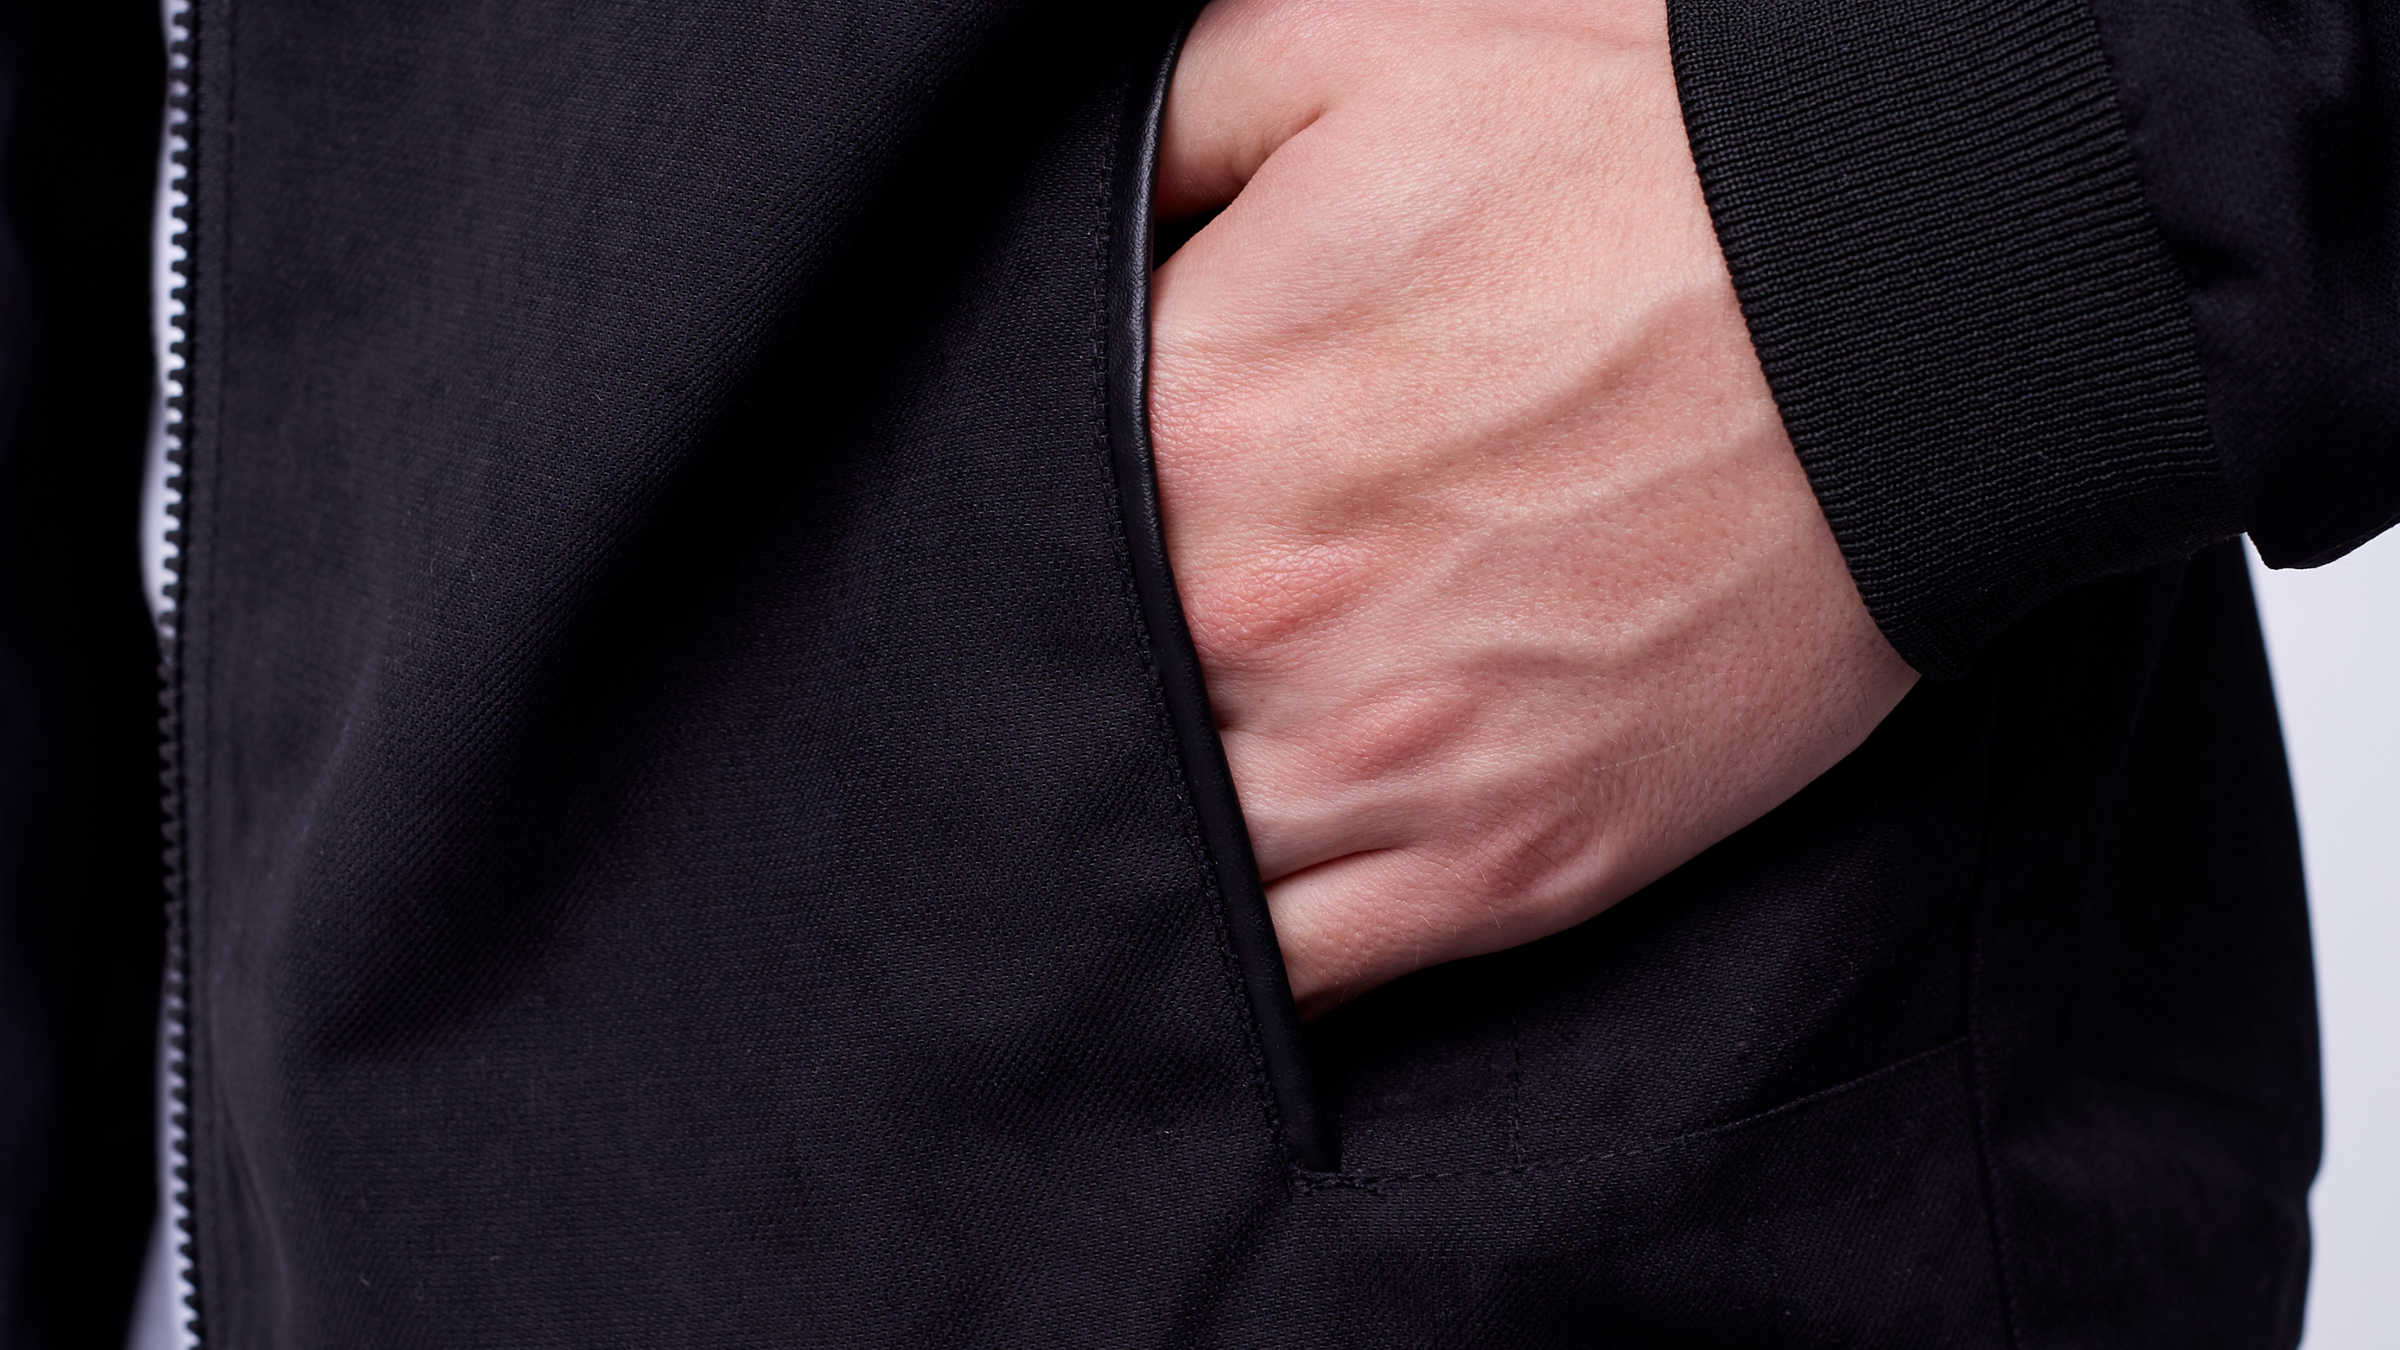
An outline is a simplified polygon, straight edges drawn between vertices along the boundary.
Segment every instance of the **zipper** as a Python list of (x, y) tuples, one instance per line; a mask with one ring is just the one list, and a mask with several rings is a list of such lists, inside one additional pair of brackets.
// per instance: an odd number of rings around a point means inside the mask
[(145, 521), (157, 523), (144, 542), (165, 582), (155, 599), (160, 641), (160, 720), (168, 941), (162, 993), (163, 1181), (160, 1203), (170, 1230), (168, 1272), (176, 1311), (174, 1344), (181, 1350), (196, 1350), (201, 1341), (191, 1183), (190, 1002), (190, 908), (188, 896), (185, 759), (183, 742), (181, 609), (183, 588), (190, 399), (189, 364), (190, 250), (194, 80), (192, 0), (162, 0), (167, 88), (153, 235), (152, 284), (156, 375), (160, 404), (156, 434), (163, 470), (146, 483)]

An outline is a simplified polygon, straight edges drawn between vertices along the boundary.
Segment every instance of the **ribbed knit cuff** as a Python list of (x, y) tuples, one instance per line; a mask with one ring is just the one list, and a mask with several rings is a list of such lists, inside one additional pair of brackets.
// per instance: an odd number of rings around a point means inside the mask
[(1961, 676), (2008, 624), (2042, 601), (2084, 580), (2185, 555), (2239, 529), (2211, 439), (2188, 304), (2141, 194), (2099, 34), (2081, 0), (1670, 0), (1670, 28), (1685, 119), (1705, 192), (1763, 366), (1796, 447), (1869, 609), (1902, 657), (1933, 679)]

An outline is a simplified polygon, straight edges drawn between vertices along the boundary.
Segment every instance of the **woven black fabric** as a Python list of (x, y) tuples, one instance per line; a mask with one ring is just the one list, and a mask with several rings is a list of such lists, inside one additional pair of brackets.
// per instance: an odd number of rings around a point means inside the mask
[[(195, 1231), (206, 1343), (242, 1347), (794, 1345), (1969, 1347), (2076, 1343), (2281, 1344), (2248, 1313), (2294, 1300), (2316, 1106), (2290, 820), (2239, 570), (2161, 568), (2072, 592), (2017, 626), (1968, 679), (1921, 688), (1860, 752), (1781, 809), (1603, 918), (1556, 939), (1397, 982), (1311, 1028), (1308, 1085), (1275, 1076), (1251, 1014), (1267, 996), (1229, 940), (1222, 897), (1132, 564), (1146, 523), (1118, 497), (1122, 294), (1113, 211), (1146, 170), (1119, 149), (1167, 39), (1169, 8), (958, 0), (852, 11), (745, 3), (354, 6), (213, 0), (199, 16), (190, 558), (177, 678), (191, 975)], [(1275, 1132), (1277, 1093), (1310, 1091), (1337, 1165), (1301, 1167)], [(2177, 942), (2131, 942), (2189, 890)], [(2172, 992), (2163, 1009), (2093, 996), (2119, 986)], [(2134, 803), (2168, 776), (2173, 811)]]
[(1697, 164), (1759, 354), (1793, 439), (1870, 610), (1901, 655), (1936, 679), (1959, 676), (2005, 627), (2036, 604), (2082, 581), (2182, 556), (2239, 528), (2214, 451), (2187, 301), (2146, 209), (2097, 34), (2079, 0), (1964, 6), (1925, 0), (1846, 4), (1807, 0), (1675, 0), (1669, 9), (1679, 83)]
[(2318, 0), (2272, 7), (2221, 0), (2093, 0), (2116, 74), (2147, 198), (2190, 293), (2208, 389), (2208, 413), (2248, 533), (2273, 566), (2308, 566), (2334, 559), (2400, 519), (2400, 12), (2373, 0)]
[[(1979, 1083), (1989, 1136), (1994, 1211), (2022, 1345), (2291, 1346), (2298, 1342), (2309, 1245), (2305, 1193), (2318, 1161), (2320, 1129), (2311, 964), (2297, 835), (2263, 652), (2239, 547), (2227, 543), (2191, 562), (2069, 593), (2008, 636), (1997, 673), (2006, 691), (1994, 737), (1996, 790), (1987, 819), (1984, 908), (1975, 959)], [(2116, 658), (2087, 664), (2069, 634), (2122, 626)], [(2210, 1290), (2186, 1283), (2195, 1271), (2214, 1271)], [(2088, 823), (2062, 832), (2062, 815)]]
[(162, 935), (158, 818), (156, 646), (144, 604), (135, 545), (150, 379), (147, 256), (163, 65), (154, 3), (95, 0), (81, 4), (11, 5), (0, 11), (0, 626), (0, 1343), (14, 1350), (119, 1349), (150, 1224), (154, 1186), (153, 1076)]

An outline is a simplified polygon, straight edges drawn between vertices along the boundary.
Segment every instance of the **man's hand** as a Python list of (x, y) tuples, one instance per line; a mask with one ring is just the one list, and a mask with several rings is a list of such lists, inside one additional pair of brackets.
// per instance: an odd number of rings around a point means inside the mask
[(1309, 1016), (1411, 970), (1532, 940), (1594, 915), (1778, 804), (1857, 746), (1915, 681), (1867, 614), (1786, 437), (1751, 346), (1699, 190), (1676, 101), (1661, 0), (1215, 0), (1191, 34), (1166, 113), (1161, 218), (1232, 204), (1156, 274), (1152, 415), (1170, 547), (1299, 1004)]

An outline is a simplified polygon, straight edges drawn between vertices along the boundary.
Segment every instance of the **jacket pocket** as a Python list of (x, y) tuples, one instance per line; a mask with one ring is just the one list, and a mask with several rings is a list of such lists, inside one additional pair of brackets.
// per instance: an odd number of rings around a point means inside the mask
[(1336, 1162), (1309, 1083), (1306, 1048), (1238, 799), (1213, 718), (1203, 675), (1184, 619), (1165, 542), (1147, 415), (1150, 277), (1157, 240), (1151, 219), (1163, 113), (1184, 30), (1177, 29), (1152, 72), (1137, 71), (1129, 86), (1110, 199), (1106, 395), (1111, 458), (1127, 545), (1129, 567), (1149, 637), (1151, 653), (1240, 983), (1281, 1136), (1293, 1164), (1305, 1170), (1330, 1170)]

